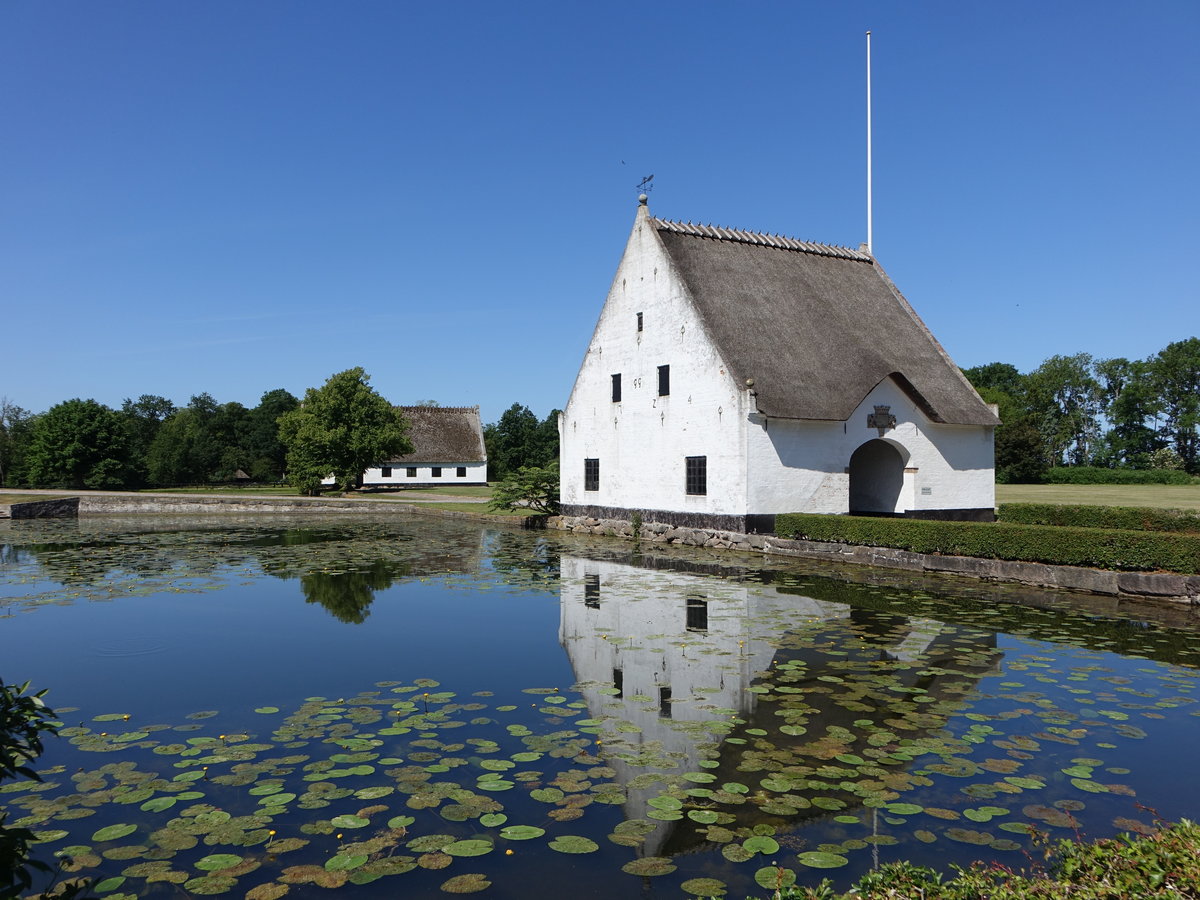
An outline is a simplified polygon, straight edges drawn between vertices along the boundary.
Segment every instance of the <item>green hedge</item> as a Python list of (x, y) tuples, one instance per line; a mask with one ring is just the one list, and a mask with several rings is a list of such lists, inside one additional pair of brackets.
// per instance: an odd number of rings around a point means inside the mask
[(1200, 573), (1200, 535), (1107, 529), (997, 523), (963, 522), (805, 514), (782, 514), (776, 518), (776, 532), (780, 537), (893, 548), (929, 553), (1133, 571), (1160, 570), (1186, 574)]
[(1139, 485), (1152, 484), (1185, 485), (1200, 483), (1200, 479), (1178, 470), (1155, 469), (1141, 470), (1077, 466), (1073, 467), (1055, 467), (1048, 469), (1041, 482), (1049, 484), (1128, 484)]
[(1200, 514), (1183, 511), (1143, 507), (1129, 507), (1019, 503), (1000, 504), (997, 511), (997, 520), (1007, 523), (1139, 530), (1165, 532), (1200, 533)]

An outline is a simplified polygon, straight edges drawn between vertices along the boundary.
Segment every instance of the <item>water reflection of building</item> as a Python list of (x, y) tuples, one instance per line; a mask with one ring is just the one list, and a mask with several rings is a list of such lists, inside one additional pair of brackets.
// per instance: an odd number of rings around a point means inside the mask
[[(735, 734), (756, 733), (779, 747), (795, 746), (832, 727), (853, 734), (855, 721), (870, 717), (873, 703), (884, 713), (896, 695), (878, 699), (865, 690), (856, 709), (846, 708), (820, 692), (804, 695), (811, 708), (809, 734), (804, 740), (781, 733), (777, 703), (762, 703), (757, 691), (774, 665), (804, 661), (806, 685), (826, 676), (848, 677), (847, 663), (896, 662), (889, 670), (893, 688), (919, 689), (932, 699), (945, 699), (971, 692), (978, 675), (995, 667), (994, 636), (922, 619), (883, 614), (801, 594), (797, 589), (695, 574), (686, 561), (663, 558), (648, 560), (654, 567), (563, 555), (561, 559), (560, 635), (592, 717), (616, 720), (619, 745), (610, 764), (626, 789), (625, 816), (644, 818), (649, 800), (661, 793), (662, 785), (638, 776), (654, 769), (641, 764), (647, 757), (669, 758), (672, 772), (694, 772), (714, 754), (706, 751), (723, 736), (698, 726), (717, 719), (740, 720)], [(648, 837), (641, 851), (647, 856), (682, 852), (700, 840), (692, 822), (665, 823)], [(720, 781), (744, 779), (737, 771), (743, 745), (725, 744), (713, 772)], [(731, 810), (748, 821), (769, 819), (750, 805)], [(829, 815), (818, 807), (788, 821), (775, 820), (786, 829), (798, 826), (796, 819)], [(961, 662), (964, 651), (978, 654), (973, 665)], [(621, 757), (642, 757), (635, 765)]]

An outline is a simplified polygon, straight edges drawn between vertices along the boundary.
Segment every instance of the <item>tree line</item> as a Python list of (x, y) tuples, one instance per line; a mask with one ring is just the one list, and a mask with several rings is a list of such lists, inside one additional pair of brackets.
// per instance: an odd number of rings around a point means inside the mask
[[(331, 376), (321, 387), (308, 389), (302, 401), (283, 388), (267, 391), (253, 408), (237, 402), (218, 403), (208, 392), (193, 397), (183, 408), (164, 397), (146, 394), (115, 409), (90, 399), (69, 399), (35, 415), (6, 398), (0, 398), (0, 486), (78, 489), (134, 489), (159, 486), (220, 484), (241, 481), (294, 484), (302, 493), (317, 493), (323, 478), (333, 473), (338, 488), (354, 488), (366, 467), (412, 451), (402, 413), (369, 386), (369, 376), (358, 367)], [(541, 421), (525, 405), (513, 404), (497, 421), (483, 427), (491, 480), (499, 480), (525, 466), (545, 466), (558, 458), (557, 409)]]
[(1049, 468), (1059, 466), (1091, 466), (1110, 469), (1174, 469), (1200, 474), (1200, 338), (1193, 337), (1172, 343), (1144, 360), (1098, 359), (1087, 353), (1052, 356), (1030, 373), (1022, 374), (1012, 364), (997, 362), (962, 370), (985, 401), (998, 404), (1002, 423), (995, 432), (997, 481), (1006, 482), (1037, 482)]

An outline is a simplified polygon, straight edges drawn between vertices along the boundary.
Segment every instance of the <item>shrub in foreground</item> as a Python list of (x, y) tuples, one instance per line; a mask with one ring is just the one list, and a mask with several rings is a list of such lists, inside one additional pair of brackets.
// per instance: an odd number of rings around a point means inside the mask
[(806, 514), (783, 514), (776, 518), (776, 532), (780, 537), (900, 549), (918, 552), (1133, 571), (1166, 571), (1187, 574), (1200, 573), (1200, 535), (1108, 529), (996, 523), (964, 522)]
[(1131, 507), (1041, 504), (1031, 503), (1000, 504), (997, 511), (997, 520), (1008, 523), (1138, 530), (1166, 532), (1200, 533), (1200, 514), (1185, 511), (1144, 507)]
[(1152, 484), (1185, 485), (1197, 483), (1200, 479), (1183, 471), (1167, 469), (1147, 469), (1143, 470), (1078, 466), (1056, 467), (1048, 469), (1043, 478), (1043, 483), (1052, 484), (1128, 484), (1141, 485)]
[(1200, 825), (1184, 820), (1144, 837), (1123, 836), (1086, 843), (1062, 839), (1048, 852), (1046, 869), (1020, 873), (1003, 866), (978, 864), (968, 869), (957, 868), (955, 877), (947, 879), (936, 871), (902, 862), (888, 864), (865, 876), (845, 895), (834, 892), (827, 880), (814, 888), (788, 888), (773, 895), (780, 900), (924, 900), (1104, 900), (1200, 898)]

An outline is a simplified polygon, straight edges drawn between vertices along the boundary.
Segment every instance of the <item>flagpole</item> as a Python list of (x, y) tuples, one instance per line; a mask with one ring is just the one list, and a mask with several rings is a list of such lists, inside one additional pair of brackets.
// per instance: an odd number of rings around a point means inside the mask
[(866, 161), (867, 191), (866, 195), (867, 215), (867, 252), (873, 256), (872, 163), (872, 117), (871, 94), (871, 32), (867, 30), (866, 35)]

